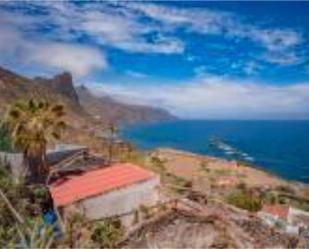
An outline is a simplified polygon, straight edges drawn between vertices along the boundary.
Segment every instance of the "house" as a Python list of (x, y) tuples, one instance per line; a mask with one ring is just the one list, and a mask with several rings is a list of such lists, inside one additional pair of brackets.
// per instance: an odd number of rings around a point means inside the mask
[[(71, 157), (77, 154), (88, 154), (88, 148), (85, 146), (70, 144), (57, 144), (53, 149), (47, 150), (46, 155), (47, 153), (47, 163), (49, 166), (53, 166), (61, 162), (66, 159)], [(11, 171), (13, 175), (16, 179), (19, 179), (19, 177), (24, 176), (26, 172), (26, 170), (23, 164), (24, 164), (24, 160), (23, 153), (17, 152), (12, 152), (0, 151), (0, 160), (5, 162), (6, 164), (10, 166)]]
[(160, 178), (152, 172), (133, 164), (127, 163), (120, 163), (109, 167), (100, 168), (89, 171), (86, 171), (81, 174), (74, 176), (70, 176), (65, 179), (61, 178), (57, 181), (51, 184), (50, 189), (51, 196), (55, 207), (59, 208), (60, 212), (65, 217), (68, 212), (73, 208), (83, 213), (88, 220), (98, 220), (110, 217), (119, 216), (124, 226), (128, 227), (132, 224), (136, 210), (143, 206), (145, 207), (155, 205), (159, 200), (159, 190)]
[(289, 210), (290, 207), (288, 205), (278, 204), (276, 205), (263, 205), (262, 209), (262, 213), (263, 212), (272, 216), (276, 218), (274, 219), (280, 219), (287, 220), (288, 216)]
[(305, 211), (294, 208), (287, 205), (279, 204), (274, 205), (263, 205), (262, 210), (257, 215), (267, 224), (273, 227), (277, 226), (279, 228), (285, 232), (289, 234), (299, 234), (301, 230), (309, 228), (309, 212), (305, 212)]
[(224, 177), (220, 177), (217, 181), (216, 185), (219, 187), (223, 187), (236, 185), (237, 183), (237, 179), (233, 176), (222, 176)]

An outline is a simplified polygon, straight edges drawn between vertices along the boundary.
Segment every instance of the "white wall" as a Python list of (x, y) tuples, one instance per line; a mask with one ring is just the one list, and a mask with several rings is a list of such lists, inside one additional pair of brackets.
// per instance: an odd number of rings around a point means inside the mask
[(0, 152), (0, 160), (1, 160), (9, 164), (11, 168), (12, 172), (12, 173), (16, 178), (20, 177), (24, 172), (25, 174), (25, 170), (23, 166), (23, 154), (21, 153), (16, 153)]
[[(87, 219), (93, 220), (100, 219), (113, 216), (120, 215), (130, 212), (132, 212), (137, 209), (142, 205), (149, 206), (155, 205), (159, 200), (159, 187), (160, 181), (159, 177), (155, 177), (148, 180), (115, 190), (102, 194), (98, 196), (86, 199), (79, 202), (78, 207), (83, 211)], [(132, 216), (128, 216), (121, 221), (128, 223), (132, 220)], [(125, 226), (131, 224), (124, 224)]]

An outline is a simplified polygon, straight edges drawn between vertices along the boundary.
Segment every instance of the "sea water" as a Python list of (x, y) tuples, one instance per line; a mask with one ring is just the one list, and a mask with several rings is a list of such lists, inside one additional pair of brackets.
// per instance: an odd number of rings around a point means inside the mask
[(231, 160), (240, 160), (256, 166), (287, 179), (301, 181), (309, 184), (309, 121), (214, 121), (204, 120), (195, 121), (177, 120), (177, 121), (146, 124), (139, 124), (125, 127), (121, 129), (121, 136), (126, 139), (132, 142), (140, 148), (145, 150), (161, 147), (169, 147), (207, 155), (225, 158)]

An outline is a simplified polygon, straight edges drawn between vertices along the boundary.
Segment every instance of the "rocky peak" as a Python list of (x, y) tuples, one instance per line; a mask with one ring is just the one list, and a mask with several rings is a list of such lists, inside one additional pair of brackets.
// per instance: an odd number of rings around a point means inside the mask
[(73, 81), (71, 73), (67, 72), (63, 72), (63, 73), (56, 75), (53, 80), (54, 80), (55, 84), (64, 84), (73, 86)]
[(57, 75), (52, 79), (51, 80), (51, 86), (57, 90), (61, 93), (72, 99), (76, 102), (79, 102), (77, 94), (73, 84), (73, 79), (71, 74), (67, 72), (64, 72), (64, 73)]
[(52, 78), (51, 79), (37, 78), (35, 80), (41, 83), (44, 83), (49, 85), (49, 87), (53, 88), (53, 89), (69, 98), (75, 102), (79, 103), (78, 95), (77, 94), (73, 84), (73, 80), (72, 76), (69, 72), (65, 72), (60, 74), (59, 74)]

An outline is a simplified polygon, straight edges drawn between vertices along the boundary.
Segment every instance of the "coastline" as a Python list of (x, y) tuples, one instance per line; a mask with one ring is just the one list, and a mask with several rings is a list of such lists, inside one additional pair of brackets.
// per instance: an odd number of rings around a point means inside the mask
[[(148, 159), (155, 157), (159, 158), (163, 163), (168, 173), (191, 184), (193, 189), (210, 196), (223, 199), (232, 191), (242, 186), (246, 188), (261, 191), (266, 193), (275, 191), (279, 193), (293, 196), (297, 199), (304, 200), (309, 203), (309, 185), (296, 181), (291, 181), (270, 173), (260, 168), (231, 161), (222, 158), (214, 157), (166, 147), (160, 147), (146, 152)], [(146, 160), (150, 162), (151, 160)]]
[(227, 121), (203, 120), (199, 121), (191, 120), (181, 120), (176, 122), (161, 122), (154, 124), (138, 124), (131, 126), (122, 127), (121, 136), (123, 139), (129, 141), (141, 150), (154, 150), (161, 147), (167, 147), (194, 154), (198, 154), (221, 159), (232, 160), (236, 160), (251, 167), (261, 170), (279, 178), (283, 178), (287, 181), (309, 184), (308, 176), (309, 174), (309, 156), (307, 135), (309, 130), (309, 122), (298, 122), (246, 121)]

